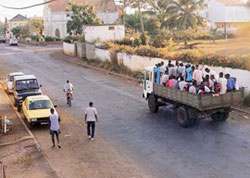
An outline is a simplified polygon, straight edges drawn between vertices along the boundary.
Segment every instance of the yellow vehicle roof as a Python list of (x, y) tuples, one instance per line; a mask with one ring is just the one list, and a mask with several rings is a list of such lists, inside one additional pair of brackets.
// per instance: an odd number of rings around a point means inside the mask
[(34, 96), (30, 96), (26, 98), (30, 101), (41, 100), (50, 100), (50, 98), (48, 96), (44, 95), (36, 95)]

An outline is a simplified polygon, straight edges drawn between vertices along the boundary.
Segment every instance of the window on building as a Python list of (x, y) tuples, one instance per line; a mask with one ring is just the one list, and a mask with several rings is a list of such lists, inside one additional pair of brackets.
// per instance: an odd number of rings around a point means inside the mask
[(114, 26), (110, 26), (109, 29), (110, 30), (115, 30)]
[(60, 38), (60, 32), (58, 28), (55, 30), (55, 36), (59, 38)]

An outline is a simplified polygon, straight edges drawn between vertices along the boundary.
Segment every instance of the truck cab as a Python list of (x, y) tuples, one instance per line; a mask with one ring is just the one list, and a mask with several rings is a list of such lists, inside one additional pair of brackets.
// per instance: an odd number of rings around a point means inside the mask
[(15, 76), (14, 79), (13, 83), (14, 93), (14, 101), (15, 105), (18, 109), (18, 111), (20, 111), (22, 106), (22, 102), (27, 98), (25, 97), (36, 95), (41, 95), (42, 93), (41, 88), (40, 90), (41, 85), (39, 86), (37, 79), (34, 75), (24, 75), (22, 76)]
[(149, 95), (153, 92), (154, 74), (154, 67), (147, 67), (147, 69), (146, 67), (144, 71), (143, 84), (143, 97), (146, 99), (148, 99)]

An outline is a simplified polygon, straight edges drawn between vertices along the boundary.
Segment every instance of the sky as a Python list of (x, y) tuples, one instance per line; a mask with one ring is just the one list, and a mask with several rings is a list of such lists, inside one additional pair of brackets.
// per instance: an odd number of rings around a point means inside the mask
[[(18, 14), (27, 15), (27, 17), (31, 17), (36, 16), (42, 17), (43, 15), (43, 7), (45, 6), (37, 6), (39, 7), (35, 7), (23, 10), (14, 10), (8, 9), (1, 7), (0, 8), (0, 21), (4, 21), (4, 19), (6, 16), (8, 20), (17, 15)], [(14, 7), (23, 7), (32, 5), (37, 4), (44, 2), (44, 0), (0, 0), (0, 4), (2, 5)]]

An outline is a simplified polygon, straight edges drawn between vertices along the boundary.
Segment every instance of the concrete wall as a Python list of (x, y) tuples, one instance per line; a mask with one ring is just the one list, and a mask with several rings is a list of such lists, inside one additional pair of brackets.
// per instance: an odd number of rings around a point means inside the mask
[(86, 44), (81, 42), (78, 42), (76, 43), (77, 47), (77, 56), (80, 58), (85, 58), (86, 56)]
[(96, 48), (95, 53), (96, 59), (98, 59), (104, 62), (105, 61), (110, 61), (111, 63), (111, 53), (109, 51), (101, 49)]
[(125, 29), (124, 25), (100, 25), (96, 26), (84, 26), (83, 29), (83, 33), (85, 36), (85, 38), (86, 42), (90, 42), (90, 43), (96, 40), (104, 41), (115, 40), (121, 40), (125, 38)]
[(71, 56), (76, 56), (76, 44), (72, 44), (63, 42), (63, 50), (64, 54)]
[(87, 43), (86, 44), (86, 58), (89, 59), (96, 59), (96, 49), (95, 45)]
[[(155, 58), (145, 57), (133, 55), (129, 55), (122, 53), (118, 53), (117, 56), (118, 62), (119, 64), (123, 64), (133, 71), (143, 71), (146, 67), (155, 65), (157, 63), (161, 63), (159, 62), (164, 61), (165, 63), (165, 60), (160, 58)], [(167, 63), (167, 60), (166, 62)]]

